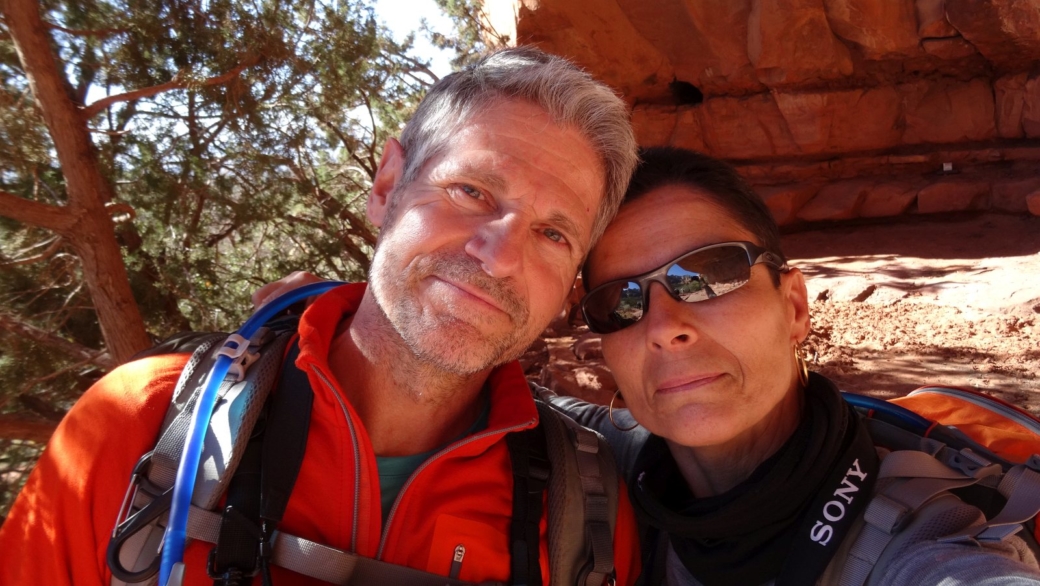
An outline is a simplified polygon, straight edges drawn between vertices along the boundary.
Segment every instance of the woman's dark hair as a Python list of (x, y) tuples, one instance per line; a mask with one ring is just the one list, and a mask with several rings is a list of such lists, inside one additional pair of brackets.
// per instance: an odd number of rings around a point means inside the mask
[[(762, 247), (786, 260), (781, 248), (779, 230), (771, 212), (762, 200), (732, 166), (722, 161), (706, 155), (682, 148), (661, 146), (641, 148), (640, 160), (634, 172), (622, 203), (622, 207), (661, 187), (668, 186), (686, 187), (697, 192), (697, 196), (706, 199), (719, 207), (740, 225), (754, 235)], [(774, 273), (774, 283), (779, 284), (779, 277)], [(583, 282), (587, 275), (583, 269)]]

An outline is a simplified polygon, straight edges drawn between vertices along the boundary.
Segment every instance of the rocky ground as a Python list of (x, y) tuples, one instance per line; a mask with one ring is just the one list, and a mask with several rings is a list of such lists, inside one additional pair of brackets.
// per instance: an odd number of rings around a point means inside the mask
[[(984, 390), (1040, 415), (1040, 217), (991, 214), (981, 216), (911, 217), (897, 221), (803, 231), (784, 236), (784, 247), (792, 262), (807, 275), (813, 323), (807, 346), (814, 362), (812, 368), (834, 379), (842, 389), (887, 398), (903, 395), (924, 383), (963, 386)], [(523, 359), (529, 377), (566, 393), (601, 402), (608, 401), (616, 386), (601, 361), (598, 339), (582, 326), (559, 320)]]

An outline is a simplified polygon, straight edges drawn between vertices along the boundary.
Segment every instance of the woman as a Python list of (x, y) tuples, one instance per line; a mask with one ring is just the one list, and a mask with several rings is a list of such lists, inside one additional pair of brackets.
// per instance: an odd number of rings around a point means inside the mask
[[(602, 334), (603, 354), (628, 408), (612, 410), (563, 397), (547, 397), (559, 408), (608, 437), (629, 483), (632, 500), (646, 529), (643, 545), (645, 583), (681, 585), (838, 584), (875, 484), (880, 459), (865, 425), (828, 379), (808, 372), (798, 348), (809, 332), (808, 298), (802, 273), (786, 265), (775, 224), (767, 208), (728, 165), (707, 157), (676, 148), (646, 149), (619, 214), (589, 256), (582, 278), (588, 291), (580, 305), (590, 329)], [(870, 584), (1040, 584), (1035, 558), (1017, 538), (986, 548), (936, 542), (937, 538), (979, 521), (980, 511), (943, 492), (884, 549), (879, 560), (868, 565)]]

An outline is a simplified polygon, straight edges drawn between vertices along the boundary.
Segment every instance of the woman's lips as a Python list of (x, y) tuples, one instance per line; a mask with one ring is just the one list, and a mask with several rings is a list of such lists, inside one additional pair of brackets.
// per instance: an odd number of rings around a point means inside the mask
[(721, 373), (704, 374), (668, 380), (658, 386), (657, 393), (665, 394), (669, 394), (693, 390), (706, 386), (714, 382), (724, 375)]

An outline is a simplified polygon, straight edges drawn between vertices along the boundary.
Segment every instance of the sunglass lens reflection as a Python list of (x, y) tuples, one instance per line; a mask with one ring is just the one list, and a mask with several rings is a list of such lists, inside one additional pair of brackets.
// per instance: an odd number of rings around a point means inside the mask
[(674, 293), (681, 299), (688, 302), (702, 301), (726, 294), (746, 284), (750, 276), (750, 267), (747, 254), (742, 248), (731, 246), (701, 251), (679, 260), (668, 270), (668, 279)]
[(643, 314), (643, 295), (641, 286), (636, 282), (628, 281), (621, 286), (620, 297), (613, 311), (613, 318), (617, 323), (627, 325), (639, 320)]
[(642, 298), (642, 292), (638, 283), (630, 281), (615, 283), (600, 289), (584, 301), (584, 309), (591, 326), (598, 331), (605, 332), (612, 332), (626, 327), (639, 320), (643, 315)]

